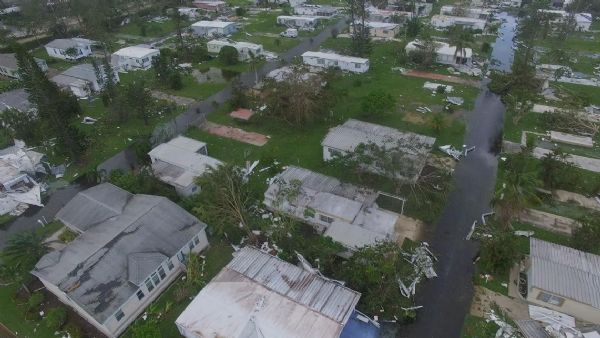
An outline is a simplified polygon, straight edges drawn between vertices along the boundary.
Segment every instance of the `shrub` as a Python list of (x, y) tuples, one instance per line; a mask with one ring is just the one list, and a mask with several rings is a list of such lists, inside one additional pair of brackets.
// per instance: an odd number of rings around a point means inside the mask
[(27, 311), (30, 312), (37, 311), (44, 300), (44, 294), (40, 292), (34, 292), (29, 298), (27, 302)]
[(333, 39), (337, 38), (338, 34), (339, 36), (339, 30), (337, 28), (333, 28), (331, 31), (331, 34), (332, 38), (335, 38)]
[(83, 338), (84, 336), (82, 329), (80, 327), (73, 323), (68, 323), (65, 327), (65, 331), (67, 331), (69, 335), (70, 338)]
[(53, 308), (48, 311), (45, 319), (45, 323), (47, 328), (52, 331), (56, 331), (60, 330), (63, 325), (65, 324), (67, 315), (66, 309), (62, 307), (56, 307), (58, 308)]
[(242, 7), (237, 7), (235, 10), (236, 17), (237, 16), (241, 16), (239, 17), (245, 16), (246, 12), (246, 9)]
[(69, 229), (65, 229), (59, 236), (58, 239), (63, 242), (66, 243), (68, 243), (74, 240), (78, 235), (77, 233)]

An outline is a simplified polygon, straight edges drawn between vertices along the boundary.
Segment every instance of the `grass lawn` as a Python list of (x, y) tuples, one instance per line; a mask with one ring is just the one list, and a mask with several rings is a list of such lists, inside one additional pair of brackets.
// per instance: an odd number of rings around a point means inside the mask
[[(169, 19), (164, 22), (160, 22), (145, 21), (143, 25), (138, 24), (134, 22), (128, 24), (119, 28), (116, 34), (120, 34), (133, 35), (143, 37), (163, 37), (167, 35), (176, 31), (175, 20)], [(181, 26), (184, 30), (192, 23), (185, 20), (181, 21)], [(145, 35), (143, 30), (143, 26), (145, 26)]]
[[(18, 300), (14, 298), (17, 291), (22, 285), (13, 283), (8, 285), (0, 285), (0, 322), (12, 331), (18, 333), (18, 337), (31, 337), (48, 338), (55, 337), (54, 332), (50, 332), (43, 326), (39, 329), (36, 328), (40, 325), (40, 320), (27, 319), (25, 315), (26, 308), (25, 300)], [(59, 230), (64, 225), (59, 222), (52, 222), (43, 227), (38, 227), (35, 231), (44, 237), (47, 237)]]
[(461, 335), (461, 338), (485, 338), (494, 337), (499, 327), (493, 322), (488, 322), (483, 318), (478, 317), (468, 314), (465, 319)]
[(6, 215), (0, 215), (0, 229), (1, 229), (6, 225), (16, 218), (15, 216), (12, 216), (8, 214), (4, 214)]
[[(267, 135), (271, 138), (266, 145), (259, 147), (212, 135), (195, 128), (188, 130), (188, 136), (207, 142), (210, 155), (224, 161), (243, 164), (247, 161), (260, 160), (264, 163), (274, 159), (285, 165), (295, 165), (350, 181), (357, 181), (355, 175), (344, 173), (323, 162), (321, 142), (329, 128), (342, 123), (349, 118), (356, 118), (405, 130), (438, 137), (436, 145), (447, 144), (461, 145), (464, 133), (464, 123), (460, 117), (455, 119), (447, 118), (449, 124), (437, 135), (427, 123), (413, 123), (405, 120), (407, 110), (414, 112), (414, 108), (423, 105), (430, 106), (443, 104), (444, 96), (431, 94), (422, 88), (425, 79), (406, 77), (389, 70), (394, 66), (394, 44), (378, 42), (375, 46), (371, 59), (371, 70), (366, 74), (341, 76), (332, 86), (343, 95), (324, 120), (299, 128), (288, 125), (281, 121), (267, 118), (258, 118), (257, 120), (243, 123), (232, 120), (227, 114), (231, 110), (225, 107), (207, 117), (210, 121), (233, 126)], [(379, 116), (365, 116), (360, 107), (360, 99), (373, 90), (385, 90), (395, 97), (398, 103), (395, 111)], [(430, 208), (417, 208), (409, 201), (406, 213), (432, 222), (436, 217)], [(455, 90), (466, 99), (467, 105), (472, 105), (472, 101), (478, 91), (474, 88), (457, 86)], [(389, 181), (382, 179), (372, 183), (381, 190), (391, 191)], [(424, 117), (425, 122), (429, 118), (425, 115), (418, 115)]]
[[(170, 310), (162, 315), (158, 324), (162, 337), (180, 337), (180, 334), (175, 324), (177, 318), (191, 302), (199, 290), (195, 290), (192, 294), (192, 299), (186, 299), (180, 302), (175, 301), (174, 293), (178, 286), (186, 283), (179, 278), (156, 300), (149, 306), (154, 306), (160, 309), (164, 309), (167, 303), (171, 303)], [(221, 242), (214, 243), (202, 254), (206, 256), (206, 264), (204, 272), (205, 280), (208, 283), (232, 258), (232, 249), (230, 245)], [(122, 337), (132, 337), (131, 330), (127, 330)], [(137, 321), (143, 321), (139, 317)]]
[(570, 218), (577, 220), (590, 216), (595, 215), (596, 217), (600, 217), (600, 213), (578, 205), (574, 203), (567, 203), (549, 199), (542, 204), (536, 207), (535, 208), (546, 212)]
[(575, 93), (580, 96), (584, 96), (588, 100), (590, 104), (600, 105), (600, 95), (597, 94), (600, 92), (600, 87), (578, 85), (576, 84), (552, 82), (551, 85), (555, 88), (564, 91)]
[(552, 37), (541, 40), (536, 42), (538, 45), (549, 48), (559, 48), (570, 51), (583, 51), (596, 52), (600, 51), (600, 44), (598, 44), (598, 40), (600, 37), (600, 33), (593, 32), (577, 32), (572, 35), (565, 40), (561, 40)]

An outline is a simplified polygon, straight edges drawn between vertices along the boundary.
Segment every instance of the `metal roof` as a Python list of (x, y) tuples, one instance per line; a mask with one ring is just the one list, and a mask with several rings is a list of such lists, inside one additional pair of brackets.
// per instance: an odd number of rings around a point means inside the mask
[(10, 53), (12, 54), (0, 54), (0, 66), (1, 66), (12, 69), (17, 69), (17, 61), (14, 53)]
[(29, 100), (29, 94), (23, 89), (17, 89), (9, 91), (0, 94), (0, 111), (13, 108), (23, 112), (27, 111), (33, 107), (32, 103)]
[(197, 234), (207, 226), (167, 198), (148, 195), (133, 195), (111, 184), (104, 183), (79, 193), (56, 215), (58, 219), (85, 231), (63, 249), (46, 254), (36, 265), (32, 274), (54, 284), (101, 324), (129, 299), (137, 291), (138, 286), (130, 280), (141, 281), (160, 255), (171, 258)]
[(530, 242), (530, 260), (531, 264), (528, 282), (529, 288), (533, 287), (595, 307), (600, 309), (600, 256), (541, 240), (531, 237)]
[(153, 160), (152, 166), (155, 173), (160, 179), (170, 184), (175, 184), (179, 186), (186, 187), (193, 183), (194, 178), (202, 175), (210, 168), (215, 168), (222, 164), (222, 162), (209, 156), (197, 152), (205, 147), (205, 143), (188, 138), (180, 136), (166, 143), (161, 144), (151, 150), (148, 154)]
[(154, 49), (138, 46), (132, 46), (128, 47), (124, 47), (113, 53), (113, 55), (126, 57), (133, 58), (141, 58), (148, 57), (160, 54), (160, 52), (158, 49)]
[(219, 28), (223, 28), (227, 27), (231, 25), (235, 25), (235, 22), (219, 21), (199, 21), (193, 24), (192, 23), (192, 27), (202, 27)]
[(316, 52), (308, 51), (304, 53), (303, 52), (302, 57), (310, 57), (329, 60), (340, 61), (344, 62), (353, 63), (364, 64), (369, 62), (368, 59), (349, 56), (342, 55), (334, 53)]
[(515, 323), (520, 331), (524, 336), (526, 338), (551, 338), (551, 336), (545, 331), (543, 326), (538, 321), (529, 319), (530, 320), (516, 320)]
[(65, 50), (70, 48), (81, 47), (87, 45), (91, 45), (95, 42), (94, 41), (86, 39), (78, 38), (73, 38), (69, 39), (56, 39), (46, 44), (45, 47)]
[(315, 274), (251, 247), (245, 247), (238, 251), (232, 261), (203, 289), (176, 321), (177, 325), (197, 337), (247, 337), (258, 336), (266, 338), (295, 337), (313, 337), (338, 338), (360, 298), (359, 293), (330, 280)]
[[(78, 79), (87, 80), (85, 81), (93, 82), (97, 81), (96, 72), (92, 64), (86, 63), (88, 64), (82, 64), (71, 67), (60, 74)], [(103, 66), (101, 64), (99, 67), (100, 72), (104, 72)]]

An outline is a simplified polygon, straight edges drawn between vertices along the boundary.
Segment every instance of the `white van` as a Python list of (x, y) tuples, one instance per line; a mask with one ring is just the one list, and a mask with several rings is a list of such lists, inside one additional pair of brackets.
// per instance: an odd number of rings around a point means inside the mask
[(280, 36), (283, 37), (295, 38), (298, 37), (298, 30), (293, 28), (289, 28), (285, 31), (280, 33)]

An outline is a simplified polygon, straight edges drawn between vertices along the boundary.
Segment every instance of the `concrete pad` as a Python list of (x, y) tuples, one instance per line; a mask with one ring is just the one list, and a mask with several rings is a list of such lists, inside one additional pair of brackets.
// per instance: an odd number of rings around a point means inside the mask
[(555, 131), (550, 131), (550, 139), (553, 141), (571, 145), (581, 146), (584, 147), (593, 148), (594, 144), (593, 139), (588, 136), (582, 136), (566, 133)]
[(600, 211), (600, 203), (596, 199), (584, 196), (580, 194), (575, 193), (563, 190), (557, 190), (553, 192), (553, 196), (557, 201), (568, 203), (573, 202), (585, 208), (593, 210)]
[(573, 229), (580, 225), (573, 219), (562, 216), (556, 215), (538, 210), (534, 209), (527, 209), (518, 216), (520, 221), (531, 224), (536, 227), (564, 235), (571, 236)]
[(396, 237), (396, 242), (401, 246), (405, 238), (408, 238), (413, 241), (420, 241), (422, 236), (421, 235), (424, 224), (419, 220), (408, 217), (404, 215), (399, 215), (398, 219), (394, 226), (394, 230)]
[[(572, 154), (568, 154), (565, 160), (570, 163), (582, 169), (588, 170), (594, 172), (600, 172), (600, 159), (586, 157)], [(540, 159), (553, 151), (548, 149), (537, 147), (533, 150), (533, 157)]]

